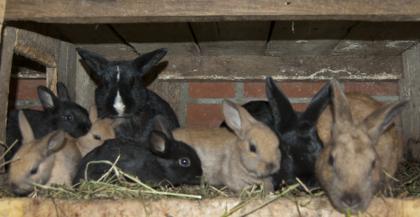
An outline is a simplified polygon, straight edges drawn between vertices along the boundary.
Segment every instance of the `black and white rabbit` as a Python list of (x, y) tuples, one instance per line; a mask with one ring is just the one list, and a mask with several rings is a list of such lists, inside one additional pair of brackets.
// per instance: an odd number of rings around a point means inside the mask
[[(74, 181), (75, 184), (86, 178), (96, 180), (109, 170), (110, 165), (104, 164), (87, 164), (92, 161), (107, 160), (114, 163), (119, 156), (116, 166), (125, 172), (136, 176), (142, 181), (153, 185), (164, 184), (178, 185), (185, 184), (199, 184), (201, 179), (202, 173), (201, 162), (196, 152), (188, 144), (174, 140), (171, 133), (166, 127), (166, 121), (162, 116), (158, 115), (153, 118), (148, 124), (152, 124), (154, 129), (150, 134), (149, 140), (142, 144), (136, 141), (119, 138), (105, 141), (103, 145), (96, 148), (86, 155), (82, 160), (78, 171)], [(87, 175), (85, 178), (85, 171)]]
[(156, 115), (161, 115), (168, 120), (168, 129), (171, 130), (179, 127), (179, 123), (175, 113), (168, 103), (155, 93), (147, 89), (143, 81), (143, 77), (152, 70), (167, 53), (167, 49), (158, 49), (140, 56), (133, 60), (125, 61), (109, 61), (105, 58), (93, 52), (79, 48), (77, 50), (83, 61), (86, 64), (97, 80), (97, 87), (95, 91), (95, 99), (98, 112), (99, 118), (121, 118), (127, 122), (127, 124), (123, 123), (116, 128), (117, 137), (135, 138), (139, 136), (130, 134), (138, 130), (128, 130), (132, 128), (136, 129), (136, 126), (130, 126), (134, 123), (129, 120), (143, 112), (142, 122), (136, 124), (144, 125)]
[[(85, 135), (91, 129), (91, 124), (87, 110), (70, 99), (67, 89), (63, 83), (59, 82), (57, 84), (57, 90), (59, 97), (56, 97), (46, 86), (39, 86), (37, 90), (38, 92), (38, 96), (44, 110), (40, 111), (28, 109), (22, 109), (29, 122), (33, 130), (35, 138), (40, 138), (56, 130), (62, 130), (75, 138)], [(6, 142), (10, 147), (16, 140), (17, 142), (10, 151), (6, 155), (4, 160), (8, 161), (11, 159), (21, 145), (22, 136), (19, 129), (18, 118), (19, 109), (9, 112), (6, 130)]]
[[(268, 77), (266, 80), (266, 94), (269, 101), (252, 101), (242, 105), (251, 115), (271, 128), (279, 136), (281, 146), (280, 147), (282, 155), (281, 162), (281, 168), (278, 173), (273, 175), (273, 184), (276, 189), (282, 182), (289, 183), (295, 182), (297, 177), (305, 183), (309, 185), (315, 185), (316, 181), (315, 174), (315, 164), (317, 157), (322, 149), (323, 145), (318, 136), (316, 128), (316, 123), (320, 115), (330, 101), (330, 83), (325, 84), (313, 98), (304, 112), (296, 112), (288, 99), (276, 85), (272, 78)], [(226, 126), (223, 122), (222, 126)]]

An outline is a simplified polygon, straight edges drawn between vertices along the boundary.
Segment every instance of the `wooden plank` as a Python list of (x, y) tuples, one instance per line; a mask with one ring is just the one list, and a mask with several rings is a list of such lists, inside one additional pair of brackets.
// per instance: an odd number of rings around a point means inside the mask
[(420, 23), (416, 22), (383, 22), (377, 23), (365, 22), (361, 22), (356, 25), (354, 25), (349, 30), (345, 38), (332, 49), (332, 55), (393, 55), (395, 56), (400, 54), (418, 42), (420, 34)]
[[(401, 58), (392, 56), (365, 57), (347, 56), (284, 56), (280, 57), (270, 56), (240, 55), (204, 56), (195, 56), (167, 55), (163, 61), (168, 61), (168, 66), (159, 74), (159, 79), (168, 80), (226, 80), (230, 81), (239, 80), (258, 80), (265, 79), (266, 76), (271, 76), (277, 80), (324, 80), (333, 77), (341, 79), (354, 80), (399, 80), (402, 69), (402, 62)], [(117, 60), (131, 59), (136, 57), (132, 52), (126, 51), (124, 47), (91, 45), (79, 45), (79, 46), (96, 52), (110, 59)]]
[(58, 39), (55, 39), (33, 32), (21, 29), (16, 29), (16, 44), (14, 49), (15, 53), (26, 57), (32, 60), (40, 63), (48, 67), (56, 67), (57, 52), (59, 43)]
[(111, 26), (128, 42), (135, 47), (138, 52), (143, 53), (146, 51), (158, 49), (163, 47), (168, 48), (169, 53), (173, 55), (196, 55), (200, 52), (194, 41), (194, 38), (187, 23), (142, 23), (138, 24), (115, 24)]
[(289, 1), (267, 0), (260, 1), (248, 0), (234, 0), (230, 1), (210, 0), (197, 1), (193, 0), (174, 1), (170, 0), (153, 0), (102, 1), (92, 0), (83, 1), (77, 0), (9, 0), (6, 12), (6, 20), (27, 20), (54, 23), (102, 23), (157, 22), (211, 21), (234, 20), (344, 20), (397, 21), (408, 20), (415, 21), (420, 20), (420, 1), (406, 0), (397, 1), (387, 0), (299, 0)]
[(270, 29), (270, 22), (213, 22), (207, 23), (200, 22), (198, 23), (192, 23), (192, 28), (200, 47), (201, 55), (235, 55), (239, 54), (244, 55), (263, 55), (266, 47), (266, 41), (268, 37)]
[(403, 134), (405, 140), (415, 140), (420, 141), (420, 84), (420, 45), (417, 45), (404, 52), (402, 56), (404, 69), (402, 77), (400, 81), (400, 95), (401, 99), (405, 99), (409, 100), (409, 103), (401, 114), (401, 118)]
[(8, 105), (9, 89), (11, 73), (13, 56), (13, 50), (16, 43), (16, 29), (12, 28), (6, 27), (3, 32), (3, 41), (1, 55), (0, 78), (2, 85), (0, 85), (0, 142), (5, 142), (6, 134), (7, 111)]
[[(341, 217), (346, 215), (336, 211), (330, 204), (327, 198), (323, 197), (308, 198), (300, 197), (275, 198), (272, 196), (268, 196), (262, 199), (252, 199), (248, 200), (244, 203), (240, 198), (223, 198), (196, 200), (178, 199), (171, 198), (156, 200), (78, 200), (43, 199), (41, 198), (36, 199), (26, 198), (5, 198), (0, 200), (0, 216), (18, 217), (25, 216), (77, 216), (84, 217), (117, 216), (135, 217), (146, 216), (204, 216), (209, 217), (230, 216), (234, 217), (243, 216), (268, 217), (275, 216), (289, 217), (303, 216), (308, 217)], [(364, 217), (417, 217), (420, 210), (420, 203), (419, 199), (403, 199), (381, 198), (374, 198), (366, 212), (354, 215)], [(242, 206), (238, 209), (238, 205)]]
[(356, 24), (354, 21), (277, 21), (274, 26), (273, 32), (270, 40), (267, 45), (267, 54), (279, 56), (282, 55), (328, 55), (340, 41), (340, 40), (346, 36), (350, 27)]

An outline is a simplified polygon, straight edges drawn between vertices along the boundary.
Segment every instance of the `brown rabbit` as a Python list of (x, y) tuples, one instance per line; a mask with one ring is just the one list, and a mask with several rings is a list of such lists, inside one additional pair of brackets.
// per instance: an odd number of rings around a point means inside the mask
[(230, 128), (235, 132), (233, 133), (224, 128), (197, 129), (189, 128), (181, 128), (173, 131), (174, 138), (192, 146), (198, 154), (201, 161), (204, 176), (207, 182), (212, 185), (225, 185), (229, 188), (237, 192), (241, 191), (243, 188), (253, 184), (263, 184), (266, 191), (273, 191), (272, 181), (270, 176), (280, 169), (280, 157), (279, 142), (275, 134), (271, 129), (260, 122), (255, 120), (244, 108), (229, 101), (224, 101), (223, 106), (223, 111), (226, 122)]
[(332, 105), (323, 112), (317, 124), (318, 133), (325, 146), (316, 163), (316, 175), (334, 207), (343, 212), (350, 212), (354, 213), (366, 210), (374, 194), (383, 187), (387, 180), (383, 171), (391, 175), (395, 173), (403, 152), (403, 146), (393, 125), (393, 120), (402, 110), (406, 102), (397, 102), (383, 106), (378, 102), (366, 95), (349, 94), (346, 98), (337, 80), (332, 80)]
[(118, 125), (117, 120), (113, 119), (106, 118), (102, 119), (98, 119), (96, 107), (92, 105), (89, 112), (89, 118), (92, 124), (92, 125), (88, 133), (83, 136), (78, 138), (77, 141), (78, 146), (81, 153), (82, 157), (88, 153), (95, 148), (103, 144), (105, 140), (111, 139), (115, 138), (115, 133), (114, 128)]
[(9, 171), (9, 182), (14, 193), (18, 195), (26, 195), (33, 191), (34, 188), (33, 183), (45, 185), (53, 184), (66, 184), (71, 185), (71, 182), (76, 172), (77, 166), (81, 158), (79, 150), (76, 144), (75, 139), (68, 135), (62, 131), (54, 131), (39, 139), (35, 139), (32, 129), (23, 112), (19, 110), (18, 118), (19, 126), (22, 136), (22, 145), (12, 159)]

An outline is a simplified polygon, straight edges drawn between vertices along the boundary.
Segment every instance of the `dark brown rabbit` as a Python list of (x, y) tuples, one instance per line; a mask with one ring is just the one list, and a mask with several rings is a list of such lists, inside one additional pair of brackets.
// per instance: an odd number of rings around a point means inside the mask
[(371, 200), (377, 191), (381, 189), (388, 180), (385, 175), (384, 171), (390, 175), (394, 174), (402, 157), (403, 147), (393, 123), (394, 118), (401, 112), (406, 102), (399, 102), (383, 105), (366, 95), (349, 94), (345, 96), (337, 80), (332, 80), (332, 105), (325, 110), (318, 121), (317, 128), (320, 138), (324, 142), (324, 147), (316, 163), (316, 174), (319, 181), (326, 192), (333, 206), (342, 212), (356, 213), (367, 209)]

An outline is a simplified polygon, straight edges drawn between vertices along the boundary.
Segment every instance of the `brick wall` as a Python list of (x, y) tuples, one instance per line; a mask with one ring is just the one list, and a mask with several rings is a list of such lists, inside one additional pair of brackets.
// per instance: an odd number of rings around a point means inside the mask
[[(221, 107), (222, 100), (226, 98), (241, 103), (245, 103), (252, 100), (265, 99), (265, 85), (264, 81), (225, 82), (205, 82), (193, 81), (189, 82), (175, 81), (155, 81), (151, 88), (168, 101), (177, 113), (181, 123), (186, 126), (215, 127), (219, 125), (223, 119)], [(295, 109), (301, 111), (305, 109), (312, 96), (320, 89), (324, 82), (318, 81), (285, 81), (277, 83), (279, 86), (292, 102)], [(369, 94), (381, 101), (394, 101), (398, 99), (399, 92), (398, 87), (398, 82), (394, 81), (366, 82), (344, 82), (346, 92), (360, 92)], [(39, 79), (36, 80), (20, 80), (12, 85), (16, 90), (16, 98), (21, 104), (25, 101), (37, 102), (36, 86), (45, 84), (45, 80)]]

